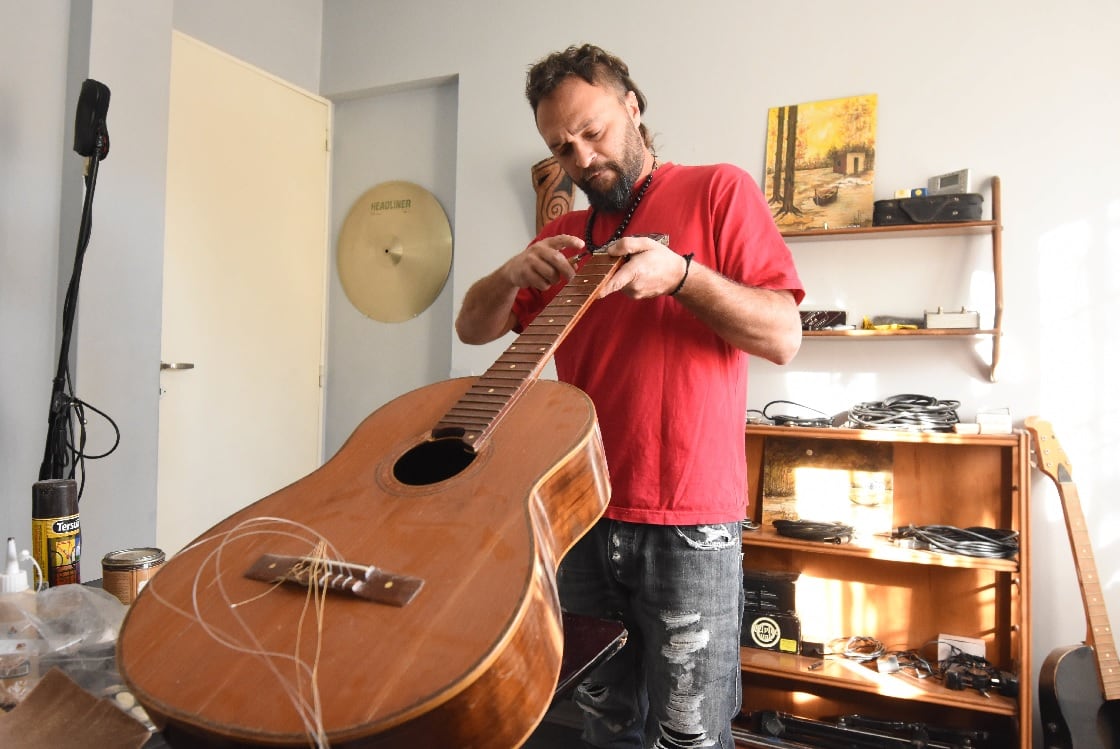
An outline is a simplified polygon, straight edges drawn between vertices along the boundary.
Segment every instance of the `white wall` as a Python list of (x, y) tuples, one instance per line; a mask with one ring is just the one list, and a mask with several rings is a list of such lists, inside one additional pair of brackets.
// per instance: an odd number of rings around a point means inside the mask
[[(210, 2), (203, 0), (78, 0), (40, 3), (29, 0), (6, 0), (0, 7), (0, 209), (0, 465), (0, 533), (15, 537), (20, 548), (30, 548), (31, 487), (37, 477), (45, 440), (48, 403), (59, 350), (56, 338), (61, 296), (72, 271), (83, 194), (82, 159), (72, 151), (74, 114), (81, 81), (89, 76), (106, 84), (112, 91), (107, 119), (111, 148), (100, 167), (93, 208), (93, 227), (82, 276), (75, 338), (72, 344), (77, 396), (108, 413), (122, 429), (121, 447), (107, 459), (89, 462), (87, 486), (80, 505), (83, 529), (82, 579), (99, 578), (101, 557), (111, 549), (154, 544), (164, 195), (171, 29), (181, 22), (186, 32), (314, 91), (318, 88), (322, 4), (317, 0)], [(111, 445), (112, 431), (104, 421), (88, 412), (91, 453)]]
[[(17, 537), (25, 547), (30, 536), (31, 486), (37, 479), (45, 441), (47, 416), (58, 351), (55, 339), (57, 290), (60, 273), (60, 244), (70, 247), (65, 273), (68, 282), (77, 225), (68, 221), (61, 240), (60, 194), (62, 190), (67, 111), (73, 116), (66, 89), (66, 71), (69, 7), (62, 3), (28, 2), (20, 4), (18, 19), (15, 8), (0, 10), (0, 131), (0, 223), (0, 457), (0, 535)], [(29, 85), (28, 71), (33, 71), (40, 85)]]
[[(527, 65), (550, 50), (582, 41), (596, 42), (624, 57), (650, 101), (646, 117), (664, 158), (685, 163), (731, 161), (760, 177), (768, 107), (866, 93), (879, 94), (876, 197), (890, 197), (896, 187), (923, 186), (928, 176), (969, 166), (979, 184), (998, 174), (1003, 182), (1005, 330), (998, 383), (989, 383), (983, 364), (988, 346), (953, 341), (807, 341), (795, 362), (784, 368), (753, 362), (750, 405), (785, 397), (831, 413), (857, 403), (908, 391), (960, 399), (966, 419), (982, 408), (1009, 406), (1016, 422), (1033, 413), (1050, 419), (1073, 461), (1113, 621), (1120, 617), (1120, 512), (1108, 502), (1120, 489), (1112, 448), (1117, 392), (1104, 383), (1117, 362), (1118, 345), (1107, 321), (1120, 280), (1115, 261), (1120, 234), (1120, 191), (1113, 174), (1120, 152), (1115, 130), (1120, 59), (1113, 37), (1120, 24), (1120, 6), (1111, 0), (1076, 0), (1058, 5), (1009, 1), (890, 5), (868, 0), (790, 4), (734, 0), (593, 2), (578, 0), (545, 6), (509, 0), (454, 4), (425, 0), (408, 3), (329, 0), (325, 3), (322, 94), (328, 96), (444, 76), (459, 76), (459, 114), (453, 288), (456, 309), (468, 285), (525, 244), (534, 228), (528, 170), (544, 153), (522, 93)], [(1036, 669), (1049, 649), (1084, 639), (1084, 622), (1060, 507), (1051, 485), (1035, 478), (1033, 499), (1034, 656)], [(982, 249), (947, 246), (917, 251), (905, 242), (888, 250), (860, 242), (794, 247), (808, 279), (823, 283), (830, 263), (862, 272), (869, 308), (893, 289), (913, 289), (912, 312), (941, 302), (922, 298), (923, 285), (947, 263), (982, 269)], [(483, 371), (509, 341), (471, 348), (452, 341), (452, 374)], [(990, 310), (990, 293), (976, 293), (967, 302)]]

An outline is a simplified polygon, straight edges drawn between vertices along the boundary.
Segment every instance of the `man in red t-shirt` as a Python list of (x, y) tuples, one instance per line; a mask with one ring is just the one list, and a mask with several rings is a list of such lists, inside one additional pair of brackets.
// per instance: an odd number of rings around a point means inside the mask
[(805, 295), (789, 252), (752, 177), (732, 165), (688, 166), (658, 162), (642, 119), (646, 102), (622, 61), (597, 47), (585, 45), (549, 55), (530, 69), (526, 90), (541, 136), (567, 174), (587, 195), (590, 209), (568, 213), (546, 225), (528, 247), (468, 289), (455, 326), (463, 342), (484, 343), (526, 327), (576, 271), (587, 250), (629, 257), (556, 352), (557, 377), (586, 391), (596, 406), (613, 491), (603, 519), (566, 555), (557, 574), (562, 606), (573, 613), (621, 619), (630, 633), (625, 648), (591, 674), (575, 693), (585, 715), (584, 741), (594, 747), (734, 747), (729, 725), (740, 709), (739, 631), (742, 617), (741, 523), (747, 511), (743, 448), (748, 354), (785, 364), (796, 354), (802, 337), (797, 306)]

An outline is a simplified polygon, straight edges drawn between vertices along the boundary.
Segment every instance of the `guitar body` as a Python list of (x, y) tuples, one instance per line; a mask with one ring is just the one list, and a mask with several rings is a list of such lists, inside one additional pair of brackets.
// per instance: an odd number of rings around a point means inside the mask
[[(425, 387), (395, 399), (369, 416), (334, 457), (313, 473), (225, 519), (167, 562), (131, 606), (118, 641), (118, 666), (133, 693), (174, 746), (440, 747), (502, 749), (520, 746), (545, 714), (559, 675), (563, 642), (554, 571), (563, 555), (600, 517), (610, 496), (607, 470), (593, 405), (582, 391), (555, 381), (533, 382), (477, 454), (465, 453), (455, 440), (432, 440), (432, 427), (476, 380), (464, 377)], [(316, 538), (330, 543), (327, 556), (423, 581), (418, 593), (404, 605), (388, 605), (333, 590), (318, 600), (308, 587), (249, 579), (243, 573), (264, 554), (312, 556)]]
[(1042, 664), (1039, 677), (1039, 699), (1045, 749), (1114, 749), (1120, 746), (1120, 702), (1102, 700), (1097, 671), (1096, 658), (1092, 648), (1082, 645), (1054, 649)]

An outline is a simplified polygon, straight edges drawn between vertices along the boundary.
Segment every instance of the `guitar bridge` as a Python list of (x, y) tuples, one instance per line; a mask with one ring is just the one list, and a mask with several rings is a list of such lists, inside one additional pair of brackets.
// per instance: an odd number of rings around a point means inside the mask
[(383, 571), (372, 565), (361, 565), (314, 557), (302, 557), (264, 554), (244, 574), (246, 578), (272, 583), (288, 582), (309, 588), (313, 586), (332, 591), (348, 593), (368, 601), (402, 607), (408, 604), (420, 590), (424, 581), (419, 578)]

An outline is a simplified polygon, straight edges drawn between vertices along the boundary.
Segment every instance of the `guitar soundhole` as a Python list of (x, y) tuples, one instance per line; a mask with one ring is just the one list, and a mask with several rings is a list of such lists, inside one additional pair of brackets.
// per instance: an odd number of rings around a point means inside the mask
[(475, 454), (459, 439), (439, 439), (420, 443), (403, 454), (393, 467), (394, 477), (403, 484), (415, 486), (426, 486), (446, 480), (459, 474), (474, 460)]

